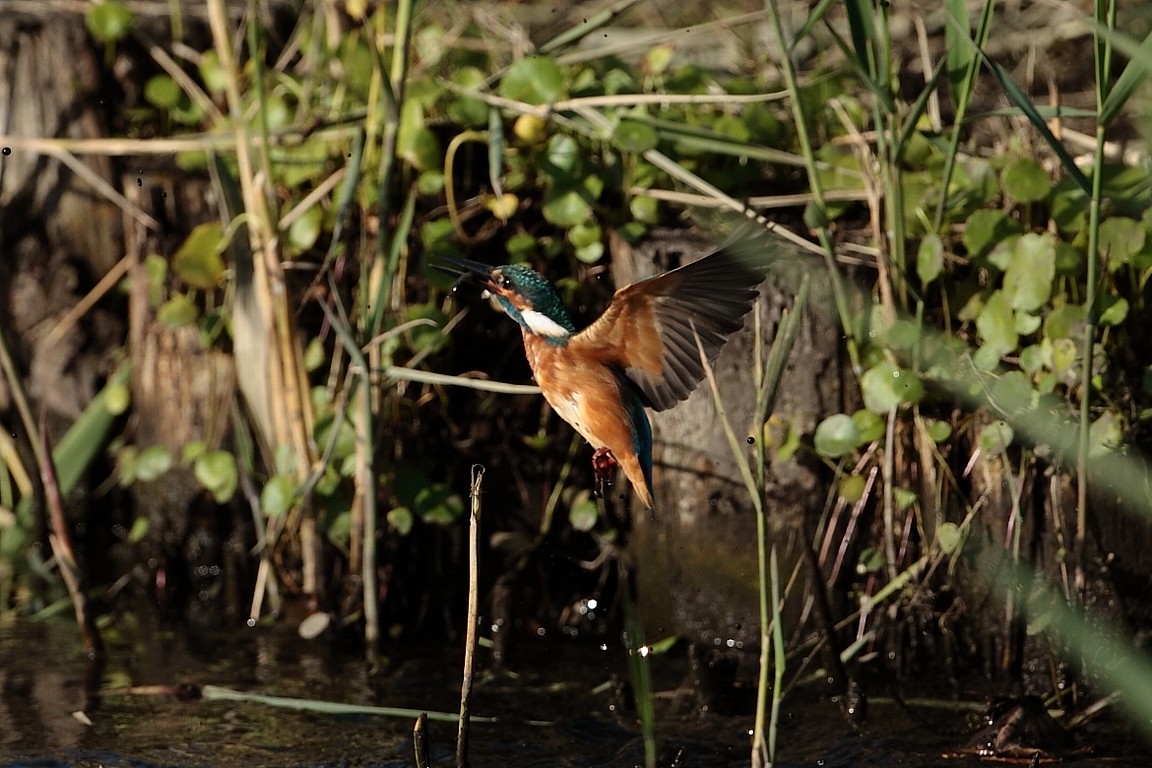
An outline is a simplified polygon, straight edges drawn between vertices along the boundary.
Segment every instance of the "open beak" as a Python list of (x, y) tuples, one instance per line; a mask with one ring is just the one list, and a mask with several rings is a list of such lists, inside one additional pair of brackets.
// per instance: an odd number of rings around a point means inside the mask
[(483, 298), (488, 298), (489, 293), (495, 286), (491, 280), (492, 266), (476, 261), (461, 258), (445, 256), (438, 256), (438, 262), (431, 265), (436, 269), (458, 277), (452, 288), (453, 293), (461, 285), (467, 283), (480, 284), (483, 288)]

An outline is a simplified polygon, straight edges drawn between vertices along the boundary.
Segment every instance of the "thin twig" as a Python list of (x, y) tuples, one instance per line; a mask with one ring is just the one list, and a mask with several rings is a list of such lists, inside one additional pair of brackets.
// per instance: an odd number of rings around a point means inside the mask
[(470, 492), (471, 508), (469, 531), (469, 590), (464, 665), (461, 689), (460, 716), (458, 727), (456, 759), (456, 768), (468, 768), (468, 736), (478, 618), (479, 568), (479, 548), (482, 482), (485, 470), (482, 465), (477, 464), (472, 467), (471, 488)]

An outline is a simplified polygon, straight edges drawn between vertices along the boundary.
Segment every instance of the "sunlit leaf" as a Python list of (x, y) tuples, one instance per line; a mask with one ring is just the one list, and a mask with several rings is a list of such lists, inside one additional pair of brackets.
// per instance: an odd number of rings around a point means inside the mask
[(1016, 240), (1012, 252), (1012, 258), (1004, 277), (1003, 291), (1013, 309), (1031, 312), (1043, 307), (1050, 297), (1055, 270), (1055, 257), (1054, 238), (1049, 234), (1026, 233)]
[(534, 105), (552, 103), (566, 96), (563, 72), (553, 59), (541, 56), (528, 56), (512, 64), (507, 70), (498, 87), (499, 95), (505, 98)]
[(1012, 444), (1014, 437), (1014, 431), (1006, 422), (998, 420), (988, 424), (981, 430), (978, 441), (981, 451), (988, 456), (996, 456), (1001, 454)]
[(269, 517), (273, 517), (285, 514), (289, 511), (295, 498), (296, 484), (292, 477), (284, 474), (275, 474), (265, 484), (260, 494), (261, 508), (264, 514)]
[(826, 418), (817, 426), (814, 436), (814, 448), (818, 454), (827, 458), (839, 458), (855, 449), (859, 441), (859, 431), (855, 422), (849, 415), (840, 413), (832, 415)]
[(135, 460), (135, 475), (137, 479), (144, 481), (153, 481), (165, 474), (172, 467), (172, 455), (166, 446), (156, 445), (140, 451)]
[(89, 7), (85, 16), (85, 23), (90, 33), (101, 42), (113, 42), (123, 38), (129, 31), (133, 22), (133, 15), (126, 5), (116, 0), (104, 0)]
[(220, 283), (224, 275), (225, 267), (221, 254), (223, 246), (223, 230), (220, 222), (208, 222), (196, 226), (173, 256), (172, 268), (178, 278), (191, 287), (206, 290), (214, 287)]
[(924, 286), (932, 283), (939, 275), (943, 269), (944, 259), (944, 251), (942, 239), (937, 234), (929, 234), (922, 239), (917, 252), (916, 266), (918, 275)]
[(1123, 431), (1120, 418), (1113, 410), (1109, 409), (1093, 422), (1089, 430), (1089, 457), (1099, 457), (1107, 454), (1120, 446), (1123, 441)]
[(205, 452), (194, 463), (194, 474), (199, 483), (210, 492), (218, 503), (225, 503), (231, 499), (235, 492), (238, 485), (238, 472), (235, 459), (230, 452), (219, 450)]
[(1121, 265), (1131, 263), (1133, 256), (1143, 248), (1146, 238), (1146, 231), (1139, 221), (1123, 216), (1115, 216), (1107, 219), (1101, 223), (1099, 231), (1099, 253), (1107, 259), (1110, 268), (1115, 269)]
[(976, 322), (978, 333), (983, 343), (983, 348), (989, 350), (987, 354), (998, 359), (1016, 349), (1018, 342), (1018, 336), (1010, 303), (1001, 291), (995, 291), (985, 302)]
[(867, 371), (859, 378), (865, 406), (874, 413), (883, 414), (902, 404), (916, 402), (924, 395), (924, 388), (917, 375), (912, 371), (900, 367), (885, 360)]
[(1008, 162), (1001, 173), (1001, 181), (1005, 191), (1016, 203), (1028, 203), (1042, 200), (1052, 188), (1052, 181), (1042, 166), (1036, 160), (1026, 157), (1016, 157)]
[(837, 490), (838, 495), (848, 503), (852, 504), (858, 501), (863, 497), (866, 487), (866, 480), (863, 476), (857, 475), (847, 475), (840, 479)]
[(1106, 297), (1105, 302), (1106, 307), (1101, 313), (1099, 319), (1100, 325), (1108, 326), (1121, 324), (1127, 317), (1129, 310), (1129, 304), (1126, 298), (1120, 297)]
[(321, 232), (324, 216), (322, 209), (318, 206), (312, 206), (292, 222), (287, 231), (287, 238), (288, 244), (294, 253), (299, 254), (311, 249), (318, 239)]
[(183, 96), (182, 90), (172, 77), (166, 74), (158, 74), (148, 79), (145, 84), (144, 89), (145, 98), (156, 107), (167, 110), (176, 107), (180, 102)]
[(170, 328), (179, 328), (191, 325), (198, 319), (199, 311), (195, 303), (186, 294), (180, 293), (174, 295), (157, 309), (157, 320)]
[(646, 124), (631, 120), (624, 120), (617, 124), (613, 131), (611, 139), (614, 145), (622, 151), (639, 154), (655, 148), (659, 142), (659, 136), (654, 128)]

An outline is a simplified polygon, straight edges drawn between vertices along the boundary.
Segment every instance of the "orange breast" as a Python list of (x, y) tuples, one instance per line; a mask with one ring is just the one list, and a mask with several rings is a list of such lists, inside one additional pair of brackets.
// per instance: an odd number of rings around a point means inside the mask
[(596, 449), (606, 448), (611, 451), (647, 505), (651, 506), (647, 485), (639, 460), (633, 448), (632, 424), (622, 401), (619, 378), (612, 370), (599, 361), (575, 357), (570, 345), (552, 345), (532, 335), (524, 335), (525, 351), (538, 384), (551, 407)]

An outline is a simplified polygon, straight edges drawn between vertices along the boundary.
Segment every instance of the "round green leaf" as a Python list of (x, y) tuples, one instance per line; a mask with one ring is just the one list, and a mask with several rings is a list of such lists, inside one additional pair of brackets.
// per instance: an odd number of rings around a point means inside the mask
[(552, 59), (541, 56), (530, 56), (517, 61), (509, 67), (500, 83), (498, 90), (500, 95), (506, 98), (535, 105), (556, 102), (565, 96), (565, 89), (563, 73), (559, 66)]
[(1123, 441), (1123, 432), (1119, 416), (1113, 410), (1107, 410), (1091, 424), (1089, 431), (1089, 456), (1095, 458), (1105, 455), (1119, 447)]
[(185, 283), (193, 288), (208, 289), (215, 287), (222, 280), (225, 268), (220, 252), (223, 245), (223, 229), (219, 222), (208, 222), (195, 227), (173, 257), (172, 267), (177, 276)]
[(225, 451), (216, 450), (204, 453), (194, 463), (194, 474), (199, 483), (206, 489), (212, 493), (215, 500), (219, 503), (224, 503), (231, 499), (235, 492), (238, 484), (238, 473), (236, 463), (232, 454)]
[(157, 319), (165, 325), (171, 328), (179, 328), (188, 326), (196, 322), (200, 312), (195, 304), (187, 294), (180, 293), (174, 295), (157, 309)]
[(106, 0), (97, 3), (89, 8), (85, 16), (85, 23), (90, 33), (98, 40), (105, 43), (117, 41), (125, 36), (131, 27), (133, 20), (133, 16), (130, 10), (122, 3), (115, 0)]
[(141, 451), (137, 456), (135, 462), (135, 478), (144, 481), (152, 481), (157, 479), (167, 472), (172, 466), (172, 455), (165, 446), (156, 445)]
[(414, 517), (410, 509), (406, 507), (398, 507), (389, 511), (386, 516), (387, 521), (390, 527), (402, 536), (407, 536), (412, 530), (414, 523)]
[(814, 436), (814, 447), (818, 454), (827, 458), (838, 458), (850, 452), (857, 446), (859, 438), (859, 431), (852, 417), (842, 413), (832, 415), (823, 420), (817, 427)]
[(860, 381), (865, 407), (875, 413), (884, 414), (903, 403), (916, 402), (924, 395), (923, 385), (915, 373), (885, 361), (866, 371), (861, 377)]
[(260, 494), (261, 508), (266, 516), (273, 517), (287, 513), (291, 507), (295, 497), (296, 483), (292, 477), (282, 474), (275, 474), (265, 484)]
[(1014, 432), (1010, 425), (1003, 421), (998, 420), (990, 423), (981, 430), (978, 442), (981, 451), (989, 456), (997, 456), (1004, 452), (1014, 439)]
[(1129, 303), (1125, 298), (1110, 296), (1105, 298), (1104, 302), (1106, 307), (1101, 314), (1099, 319), (1100, 325), (1118, 325), (1122, 323), (1127, 316), (1129, 309)]
[(111, 415), (119, 415), (124, 413), (128, 408), (131, 402), (131, 395), (129, 387), (124, 384), (110, 384), (104, 391), (105, 396), (104, 400), (105, 408)]
[(852, 418), (858, 428), (858, 446), (868, 445), (884, 435), (886, 428), (885, 421), (875, 413), (866, 409), (861, 409), (852, 414)]
[(943, 242), (938, 234), (929, 234), (921, 242), (917, 254), (917, 273), (924, 286), (932, 283), (943, 270), (944, 254)]
[(1027, 233), (1017, 239), (1012, 250), (1011, 260), (1004, 277), (1003, 291), (1013, 309), (1031, 312), (1044, 306), (1050, 297), (1055, 271), (1055, 241), (1050, 233), (1039, 234)]
[(612, 133), (611, 140), (620, 151), (639, 154), (655, 148), (659, 142), (659, 136), (655, 129), (645, 123), (629, 120), (624, 120), (617, 124)]
[(950, 424), (944, 421), (938, 420), (926, 420), (926, 428), (928, 436), (935, 443), (942, 443), (948, 439), (952, 433), (952, 428)]
[(592, 213), (592, 208), (579, 190), (573, 189), (560, 190), (550, 189), (545, 193), (542, 211), (545, 219), (550, 223), (560, 227), (572, 227), (589, 219)]
[(172, 77), (166, 74), (158, 74), (148, 79), (145, 84), (144, 91), (145, 98), (155, 106), (161, 109), (168, 110), (175, 108), (180, 102), (183, 94), (179, 86)]
[(569, 521), (573, 529), (582, 532), (590, 532), (595, 526), (599, 516), (598, 508), (594, 500), (586, 492), (578, 495), (569, 511)]
[(846, 475), (840, 481), (838, 487), (838, 495), (848, 503), (852, 504), (860, 500), (863, 496), (866, 486), (866, 480), (863, 476), (857, 475)]
[(1006, 193), (1018, 203), (1026, 203), (1038, 201), (1046, 197), (1052, 187), (1052, 182), (1042, 166), (1034, 159), (1021, 157), (1011, 160), (1004, 168), (1001, 175), (1001, 182)]
[(1101, 223), (1099, 231), (1099, 254), (1107, 258), (1110, 269), (1116, 269), (1121, 265), (1131, 263), (1134, 256), (1143, 248), (1146, 238), (1146, 231), (1139, 221), (1123, 216), (1114, 216)]
[(1009, 217), (1003, 210), (979, 209), (969, 216), (964, 228), (963, 243), (970, 257), (976, 257), (982, 255), (994, 245), (1021, 231), (1020, 225)]
[(1002, 291), (995, 291), (985, 302), (976, 320), (977, 330), (987, 355), (996, 359), (1016, 349), (1019, 342), (1011, 306)]
[(643, 195), (633, 196), (629, 203), (629, 210), (634, 220), (648, 224), (656, 224), (659, 219), (659, 204), (656, 198)]
[(292, 222), (288, 229), (287, 236), (288, 244), (293, 251), (298, 254), (309, 250), (316, 242), (321, 232), (323, 220), (323, 212), (319, 206), (312, 206)]
[(567, 238), (572, 245), (576, 248), (582, 248), (602, 241), (602, 228), (597, 224), (592, 222), (590, 223), (581, 223), (569, 229), (567, 233)]
[(961, 530), (955, 523), (949, 522), (944, 522), (937, 529), (936, 536), (936, 540), (944, 554), (951, 554), (957, 550), (962, 540)]
[(223, 94), (226, 88), (228, 76), (220, 63), (218, 54), (213, 48), (201, 54), (198, 66), (201, 79), (209, 93), (216, 95)]

